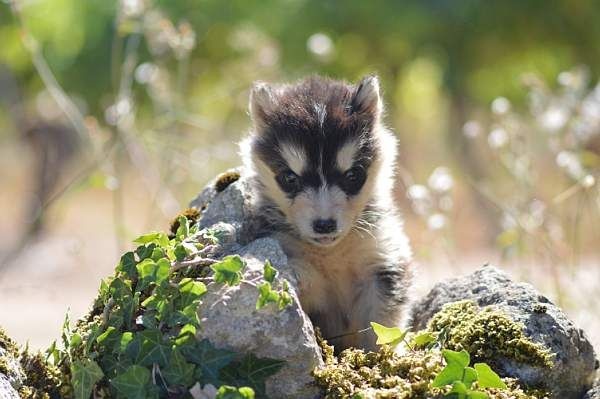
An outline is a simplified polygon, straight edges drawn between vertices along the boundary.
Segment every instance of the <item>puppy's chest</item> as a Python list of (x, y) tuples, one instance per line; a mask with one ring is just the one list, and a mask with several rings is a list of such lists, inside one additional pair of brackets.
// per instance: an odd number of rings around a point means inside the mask
[(289, 251), (290, 261), (298, 275), (302, 305), (308, 311), (321, 311), (335, 308), (350, 313), (355, 301), (362, 288), (374, 278), (374, 270), (379, 258), (374, 242), (367, 240), (359, 240), (349, 236), (348, 240), (332, 248), (317, 249), (309, 245), (301, 245)]

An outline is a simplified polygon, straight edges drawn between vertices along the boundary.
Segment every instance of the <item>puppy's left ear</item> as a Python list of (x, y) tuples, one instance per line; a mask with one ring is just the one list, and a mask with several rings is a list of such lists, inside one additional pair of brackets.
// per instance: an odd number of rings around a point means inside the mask
[(354, 112), (371, 115), (376, 120), (379, 118), (383, 110), (383, 105), (381, 99), (379, 81), (378, 77), (374, 75), (370, 75), (363, 78), (357, 86), (351, 104), (352, 112)]
[(249, 109), (250, 113), (255, 129), (255, 133), (259, 133), (268, 125), (269, 119), (276, 107), (277, 99), (277, 90), (272, 86), (264, 82), (259, 81), (254, 83), (253, 87), (250, 94)]

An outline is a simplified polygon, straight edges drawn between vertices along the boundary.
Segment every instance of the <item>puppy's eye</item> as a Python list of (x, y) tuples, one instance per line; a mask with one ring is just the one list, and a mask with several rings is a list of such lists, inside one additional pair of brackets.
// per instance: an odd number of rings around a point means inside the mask
[(288, 193), (292, 193), (300, 191), (301, 185), (300, 177), (290, 170), (277, 174), (276, 179), (278, 183), (283, 190)]
[(344, 180), (343, 187), (345, 191), (349, 194), (355, 194), (359, 192), (362, 187), (366, 179), (366, 172), (362, 166), (355, 166), (345, 172), (343, 180)]

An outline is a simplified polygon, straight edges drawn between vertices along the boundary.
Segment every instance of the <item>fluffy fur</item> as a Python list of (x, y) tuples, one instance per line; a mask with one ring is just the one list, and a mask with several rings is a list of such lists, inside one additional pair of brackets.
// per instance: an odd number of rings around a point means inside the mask
[(382, 105), (377, 77), (371, 76), (354, 85), (319, 77), (312, 77), (291, 85), (272, 85), (257, 83), (251, 93), (250, 106), (253, 128), (249, 136), (242, 144), (242, 152), (247, 173), (254, 183), (256, 194), (256, 210), (264, 218), (264, 231), (279, 239), (298, 276), (300, 301), (313, 322), (339, 351), (350, 346), (368, 349), (375, 349), (375, 335), (370, 331), (363, 331), (373, 321), (389, 326), (401, 325), (409, 281), (410, 248), (393, 201), (393, 172), (397, 146), (395, 136), (383, 126), (381, 121)]

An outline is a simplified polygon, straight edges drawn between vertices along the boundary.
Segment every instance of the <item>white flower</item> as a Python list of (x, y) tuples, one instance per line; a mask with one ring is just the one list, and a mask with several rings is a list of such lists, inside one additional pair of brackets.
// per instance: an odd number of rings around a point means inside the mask
[(509, 100), (504, 97), (498, 97), (492, 102), (491, 107), (493, 113), (497, 115), (503, 115), (507, 113), (510, 109), (511, 107)]
[(489, 133), (488, 138), (488, 143), (490, 147), (495, 149), (500, 148), (504, 146), (508, 143), (508, 134), (503, 128), (499, 127), (494, 129)]
[(447, 217), (440, 213), (434, 213), (428, 217), (427, 222), (428, 228), (431, 230), (439, 230), (445, 227), (447, 222)]
[(478, 137), (481, 133), (482, 132), (482, 128), (478, 121), (469, 121), (464, 124), (463, 129), (463, 133), (466, 137), (470, 138), (474, 138)]
[(322, 58), (326, 58), (330, 56), (334, 50), (334, 46), (332, 41), (330, 37), (323, 33), (315, 33), (308, 38), (307, 42), (307, 46), (308, 50), (316, 56)]
[(554, 133), (564, 127), (568, 120), (569, 116), (567, 111), (563, 108), (557, 106), (553, 106), (549, 108), (541, 115), (540, 120), (542, 127)]
[(444, 167), (438, 167), (432, 173), (428, 180), (428, 184), (431, 189), (439, 193), (443, 193), (447, 192), (452, 189), (454, 183), (452, 177), (448, 168)]

